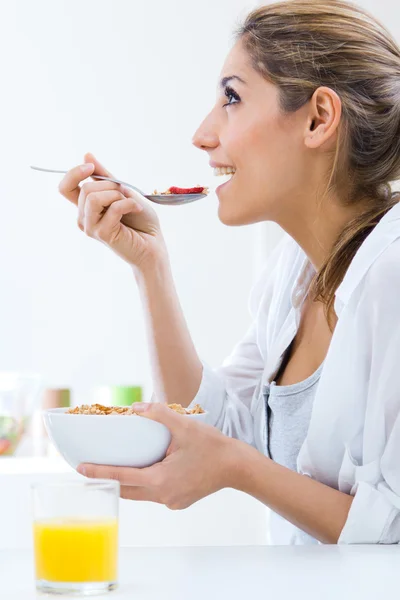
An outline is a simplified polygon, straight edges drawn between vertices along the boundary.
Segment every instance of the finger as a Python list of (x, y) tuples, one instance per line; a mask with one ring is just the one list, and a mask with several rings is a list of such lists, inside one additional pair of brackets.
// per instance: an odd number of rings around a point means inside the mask
[(97, 225), (104, 216), (105, 212), (104, 211), (114, 203), (120, 201), (125, 198), (119, 190), (103, 190), (98, 192), (90, 192), (85, 199), (84, 210), (83, 216), (78, 218), (78, 224), (87, 234), (91, 236), (95, 233), (95, 229)]
[(121, 184), (120, 188), (122, 192), (126, 197), (130, 197), (134, 199), (139, 201), (139, 200), (144, 198), (140, 193), (125, 185)]
[(148, 501), (152, 502), (161, 503), (154, 491), (149, 488), (144, 487), (128, 486), (122, 485), (120, 488), (120, 494), (121, 498), (126, 499), (140, 501)]
[(68, 172), (61, 181), (59, 185), (59, 190), (62, 195), (77, 206), (80, 190), (79, 184), (93, 173), (95, 167), (93, 163), (89, 163), (74, 168), (69, 171)]
[(146, 487), (150, 482), (150, 478), (148, 473), (149, 469), (145, 468), (141, 469), (128, 467), (121, 467), (102, 465), (87, 464), (83, 463), (77, 467), (78, 473), (92, 479), (107, 479), (119, 481), (122, 486), (133, 486)]
[(166, 404), (158, 403), (134, 403), (131, 408), (141, 416), (145, 417), (163, 424), (168, 427), (172, 434), (176, 435), (186, 430), (189, 425), (190, 420), (185, 415), (181, 415), (169, 408)]
[(97, 158), (91, 153), (86, 153), (84, 157), (84, 161), (89, 164), (93, 164), (95, 168), (94, 171), (95, 174), (113, 178), (115, 177), (97, 160)]
[[(79, 227), (83, 230), (83, 223), (85, 211), (85, 207), (86, 199), (89, 194), (93, 192), (100, 192), (104, 190), (120, 190), (120, 185), (112, 182), (104, 181), (88, 181), (81, 186), (78, 198), (78, 216), (77, 218)], [(120, 195), (122, 196), (122, 192)]]
[[(97, 238), (102, 241), (111, 244), (115, 241), (118, 235), (121, 231), (121, 220), (125, 214), (133, 215), (142, 211), (142, 207), (130, 198), (125, 198), (120, 200), (113, 202), (109, 207), (96, 228), (94, 233)], [(130, 224), (130, 228), (134, 230), (134, 223)]]

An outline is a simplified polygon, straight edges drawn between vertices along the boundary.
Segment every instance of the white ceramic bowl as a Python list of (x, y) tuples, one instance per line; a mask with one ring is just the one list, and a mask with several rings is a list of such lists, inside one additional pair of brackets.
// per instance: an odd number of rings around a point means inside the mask
[[(87, 463), (117, 466), (146, 467), (162, 460), (165, 456), (171, 440), (170, 432), (164, 425), (146, 418), (134, 415), (91, 415), (67, 414), (65, 408), (44, 410), (44, 422), (49, 436), (58, 451), (74, 469), (81, 463)], [(181, 418), (184, 418), (206, 421), (206, 413), (193, 415), (185, 415)]]

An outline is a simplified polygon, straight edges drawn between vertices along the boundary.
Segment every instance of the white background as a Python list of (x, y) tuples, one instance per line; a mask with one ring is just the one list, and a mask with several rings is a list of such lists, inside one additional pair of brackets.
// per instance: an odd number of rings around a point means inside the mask
[[(191, 146), (191, 136), (214, 102), (217, 81), (235, 26), (257, 2), (248, 0), (145, 0), (17, 0), (0, 4), (1, 106), (0, 181), (1, 224), (0, 247), (0, 370), (32, 370), (43, 374), (45, 385), (72, 387), (75, 402), (91, 400), (90, 392), (97, 386), (112, 384), (144, 384), (146, 399), (151, 395), (151, 380), (142, 315), (134, 280), (128, 267), (98, 243), (85, 237), (77, 228), (75, 210), (57, 192), (59, 176), (29, 171), (30, 163), (52, 168), (68, 168), (81, 162), (84, 152), (93, 151), (115, 175), (147, 190), (171, 185), (216, 184), (205, 154)], [(250, 285), (280, 233), (271, 224), (228, 229), (217, 220), (217, 197), (212, 194), (206, 201), (184, 207), (158, 208), (167, 241), (180, 298), (199, 353), (209, 363), (217, 366), (248, 327), (247, 301)], [(360, 4), (370, 9), (398, 34), (400, 29), (399, 9), (395, 2), (366, 0)]]
[[(30, 163), (52, 168), (68, 168), (81, 162), (85, 151), (92, 151), (115, 175), (149, 191), (169, 185), (216, 184), (205, 154), (191, 146), (191, 137), (215, 100), (217, 79), (231, 41), (231, 33), (238, 19), (257, 3), (243, 0), (187, 1), (35, 0), (18, 1), (0, 4), (0, 50), (2, 61), (0, 202), (1, 208), (0, 262), (1, 268), (0, 319), (0, 369), (40, 371), (47, 386), (71, 386), (75, 402), (88, 401), (93, 387), (111, 384), (144, 384), (147, 399), (151, 392), (151, 380), (142, 314), (131, 270), (107, 249), (84, 236), (76, 226), (76, 210), (57, 193), (59, 176), (29, 171)], [(255, 251), (253, 228), (228, 229), (217, 220), (217, 198), (213, 194), (203, 202), (185, 207), (158, 208), (167, 241), (179, 294), (198, 350), (209, 363), (218, 365), (248, 326), (247, 297), (252, 280)]]

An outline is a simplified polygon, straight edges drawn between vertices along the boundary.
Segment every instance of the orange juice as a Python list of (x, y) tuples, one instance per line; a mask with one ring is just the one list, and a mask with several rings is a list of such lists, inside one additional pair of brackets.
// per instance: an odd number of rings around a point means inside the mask
[(117, 580), (118, 526), (118, 520), (110, 518), (98, 520), (65, 520), (57, 519), (42, 521), (35, 521), (34, 526), (34, 544), (37, 579), (52, 582), (113, 582)]

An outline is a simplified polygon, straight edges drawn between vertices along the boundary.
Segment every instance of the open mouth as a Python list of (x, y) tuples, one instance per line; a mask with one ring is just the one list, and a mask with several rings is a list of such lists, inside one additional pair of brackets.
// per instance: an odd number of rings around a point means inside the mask
[(230, 182), (236, 172), (236, 169), (232, 167), (216, 167), (218, 168), (214, 168), (214, 176), (221, 177), (223, 177), (223, 181), (221, 185), (219, 185), (216, 189), (216, 191), (220, 189)]

